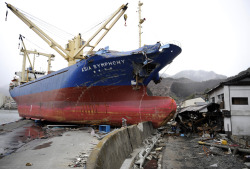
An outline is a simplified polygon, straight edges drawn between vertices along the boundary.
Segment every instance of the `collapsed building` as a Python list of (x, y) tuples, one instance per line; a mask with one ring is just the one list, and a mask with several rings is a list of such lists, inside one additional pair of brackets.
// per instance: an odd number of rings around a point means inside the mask
[(198, 105), (194, 105), (186, 107), (180, 110), (176, 116), (175, 120), (177, 123), (182, 133), (191, 133), (196, 132), (194, 133), (209, 134), (213, 135), (217, 132), (223, 132), (224, 130), (223, 118), (222, 113), (220, 110), (220, 108), (219, 104), (213, 103), (206, 103), (208, 104)]

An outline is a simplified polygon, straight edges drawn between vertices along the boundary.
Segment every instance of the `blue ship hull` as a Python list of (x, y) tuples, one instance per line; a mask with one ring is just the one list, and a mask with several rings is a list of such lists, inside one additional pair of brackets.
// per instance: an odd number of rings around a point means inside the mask
[(106, 124), (121, 125), (121, 118), (127, 118), (129, 124), (134, 124), (143, 121), (152, 121), (154, 126), (158, 127), (169, 120), (170, 114), (174, 113), (176, 109), (176, 104), (170, 97), (159, 97), (147, 96), (146, 87), (151, 80), (155, 81), (156, 83), (160, 81), (159, 75), (159, 71), (167, 65), (172, 62), (175, 57), (181, 53), (181, 47), (171, 44), (169, 44), (161, 47), (160, 43), (153, 45), (148, 45), (133, 51), (125, 52), (115, 52), (107, 50), (102, 50), (97, 52), (86, 60), (82, 60), (74, 65), (68, 67), (52, 73), (35, 80), (16, 87), (10, 90), (11, 95), (17, 103), (20, 116), (28, 118), (43, 119), (51, 121), (62, 122), (92, 124)]

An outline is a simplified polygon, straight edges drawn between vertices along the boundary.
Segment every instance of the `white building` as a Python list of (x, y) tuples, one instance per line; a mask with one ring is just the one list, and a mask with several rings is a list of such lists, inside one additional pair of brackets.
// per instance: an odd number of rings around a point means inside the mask
[(240, 73), (236, 76), (232, 77), (221, 83), (216, 87), (212, 89), (207, 93), (208, 95), (209, 101), (212, 102), (220, 104), (221, 111), (224, 113), (224, 128), (226, 132), (228, 132), (233, 135), (241, 135), (250, 136), (250, 103), (249, 105), (250, 97), (250, 69), (247, 69), (249, 70)]

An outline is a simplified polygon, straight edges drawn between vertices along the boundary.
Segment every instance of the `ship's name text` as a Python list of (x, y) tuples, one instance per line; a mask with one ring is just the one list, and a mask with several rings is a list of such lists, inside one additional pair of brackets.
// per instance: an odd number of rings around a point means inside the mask
[(85, 72), (91, 70), (99, 69), (104, 68), (108, 66), (112, 68), (112, 66), (119, 65), (121, 65), (125, 63), (125, 60), (116, 60), (117, 61), (102, 62), (104, 63), (95, 64), (87, 66), (85, 66), (82, 68), (82, 72)]

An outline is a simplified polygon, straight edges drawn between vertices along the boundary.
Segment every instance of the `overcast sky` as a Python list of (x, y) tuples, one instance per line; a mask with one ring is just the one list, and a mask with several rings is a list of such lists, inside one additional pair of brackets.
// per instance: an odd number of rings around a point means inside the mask
[[(165, 73), (172, 75), (182, 70), (202, 70), (211, 71), (228, 76), (234, 75), (250, 67), (250, 0), (146, 0), (141, 0), (144, 4), (142, 7), (142, 16), (147, 20), (143, 23), (142, 33), (142, 44), (153, 44), (159, 41), (164, 43), (174, 41), (181, 43), (182, 52), (173, 62), (168, 68), (164, 69)], [(121, 5), (128, 2), (130, 6), (126, 12), (128, 17), (127, 26), (124, 26), (123, 16), (98, 46), (96, 49), (102, 48), (108, 46), (113, 50), (124, 51), (138, 49), (138, 18), (137, 7), (138, 1), (134, 0), (93, 0), (89, 1), (83, 0), (41, 0), (0, 0), (0, 75), (1, 79), (0, 83), (0, 87), (8, 84), (13, 77), (15, 71), (20, 71), (22, 64), (22, 57), (19, 53), (18, 42), (19, 33), (26, 37), (25, 42), (27, 49), (36, 50), (47, 53), (52, 53), (56, 55), (55, 61), (52, 64), (52, 70), (58, 70), (68, 65), (67, 62), (59, 55), (54, 51), (18, 18), (9, 10), (7, 20), (5, 22), (6, 8), (5, 1), (26, 12), (40, 19), (65, 31), (63, 32), (54, 29), (46, 24), (44, 28), (52, 30), (51, 37), (64, 47), (68, 40), (80, 32), (86, 41), (93, 32), (86, 32), (95, 25), (107, 18), (111, 14)], [(36, 59), (36, 64), (35, 69), (40, 70), (46, 70), (47, 66), (46, 58), (41, 56)]]

